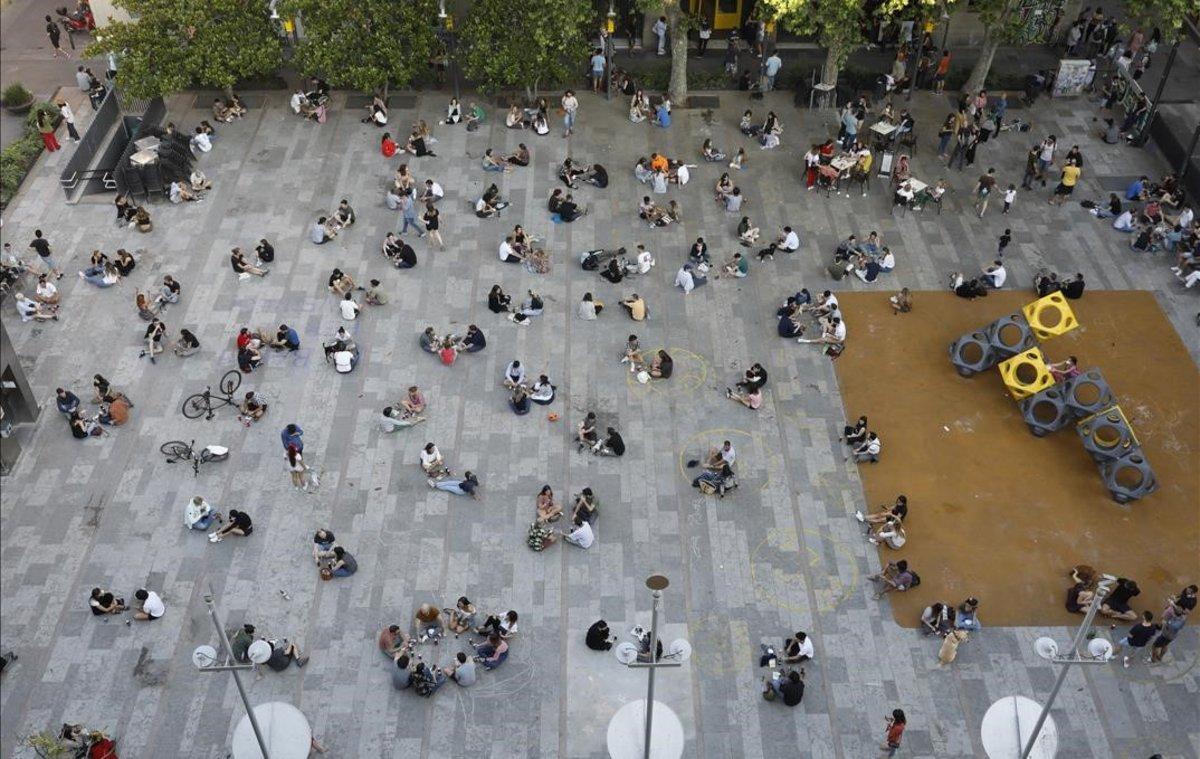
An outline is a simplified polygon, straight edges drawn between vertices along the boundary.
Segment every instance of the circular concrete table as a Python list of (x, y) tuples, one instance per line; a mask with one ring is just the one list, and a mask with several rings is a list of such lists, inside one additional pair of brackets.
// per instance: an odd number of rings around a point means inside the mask
[[(309, 755), (312, 738), (311, 728), (306, 718), (300, 710), (287, 702), (267, 702), (253, 708), (271, 759), (306, 759)], [(248, 716), (243, 716), (234, 731), (231, 747), (234, 759), (262, 759), (262, 754)]]
[[(1020, 696), (1009, 696), (1001, 699), (992, 704), (984, 716), (981, 727), (981, 740), (989, 759), (1019, 759), (1038, 719), (1042, 706), (1032, 699)], [(1057, 730), (1053, 717), (1048, 715), (1030, 755), (1031, 759), (1052, 759), (1056, 755), (1058, 739)]]
[[(646, 701), (642, 699), (627, 703), (614, 714), (607, 728), (607, 748), (611, 759), (642, 759), (644, 755), (645, 729), (645, 711)], [(671, 708), (662, 702), (655, 700), (654, 705), (650, 756), (656, 759), (679, 759), (684, 749), (684, 733), (682, 724)]]

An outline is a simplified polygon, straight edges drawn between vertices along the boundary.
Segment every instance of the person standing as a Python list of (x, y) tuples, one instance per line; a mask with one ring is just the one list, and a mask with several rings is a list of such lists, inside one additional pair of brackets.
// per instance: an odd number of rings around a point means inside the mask
[(578, 101), (572, 90), (566, 90), (561, 101), (561, 105), (564, 112), (564, 138), (568, 137), (573, 134), (573, 128), (576, 122), (577, 112), (579, 105)]
[(423, 217), (430, 243), (436, 244), (438, 248), (444, 250), (445, 246), (440, 231), (440, 225), (439, 212), (431, 201), (426, 203), (426, 207)]
[(55, 138), (55, 127), (49, 114), (43, 110), (38, 110), (36, 116), (36, 122), (37, 128), (43, 140), (44, 146), (48, 152), (52, 152), (62, 148)]
[(705, 18), (701, 18), (700, 25), (698, 32), (698, 40), (697, 57), (703, 57), (706, 51), (707, 46), (712, 34), (712, 30), (708, 20)]
[(603, 83), (606, 66), (606, 60), (601, 48), (596, 48), (593, 53), (590, 59), (592, 84), (593, 92), (599, 93), (601, 84)]
[(996, 186), (995, 169), (990, 167), (986, 173), (979, 178), (975, 192), (976, 199), (974, 206), (978, 213), (978, 218), (983, 218), (987, 208), (990, 197)]
[[(1161, 625), (1153, 622), (1153, 612), (1145, 611), (1142, 615), (1141, 620), (1130, 628), (1129, 632), (1118, 642), (1114, 650), (1114, 655), (1123, 652), (1127, 649), (1142, 649), (1153, 640), (1158, 632), (1162, 629)], [(1130, 666), (1132, 651), (1124, 652), (1122, 662), (1125, 669)]]
[(304, 432), (298, 424), (291, 423), (287, 425), (281, 433), (281, 443), (286, 452), (289, 447), (294, 447), (299, 452), (303, 452), (304, 446), (302, 437)]
[(665, 55), (665, 50), (667, 34), (668, 29), (666, 16), (660, 16), (653, 26), (652, 31), (658, 38), (656, 55), (660, 56)]
[(54, 21), (50, 15), (45, 15), (47, 37), (50, 42), (53, 49), (54, 58), (61, 54), (64, 58), (70, 59), (71, 55), (61, 47), (61, 29), (58, 24)]
[(1150, 657), (1146, 658), (1146, 663), (1160, 663), (1168, 647), (1185, 624), (1187, 619), (1187, 613), (1175, 602), (1167, 604), (1162, 616), (1162, 625), (1158, 637), (1153, 641)]
[(765, 90), (770, 91), (774, 90), (776, 77), (782, 66), (782, 61), (777, 51), (773, 51), (771, 56), (767, 58), (763, 65), (763, 70), (765, 78)]
[(1073, 192), (1080, 176), (1081, 170), (1073, 160), (1069, 159), (1061, 171), (1060, 182), (1048, 202), (1052, 205), (1061, 205)]
[(402, 214), (402, 228), (399, 233), (403, 235), (411, 225), (415, 229), (416, 229), (419, 237), (424, 237), (426, 232), (421, 229), (417, 222), (417, 217), (414, 197), (412, 188), (406, 188), (402, 193), (400, 199), (400, 206)]
[(939, 94), (943, 92), (951, 58), (949, 51), (947, 49), (943, 49), (934, 74), (934, 91)]
[(63, 275), (52, 256), (51, 246), (44, 236), (40, 229), (36, 229), (34, 233), (34, 240), (30, 243), (29, 247), (35, 250), (41, 259), (46, 270), (45, 273), (53, 276), (58, 279), (61, 279)]
[(900, 747), (903, 733), (906, 728), (906, 717), (902, 709), (894, 709), (891, 714), (886, 719), (887, 729), (885, 737), (885, 743), (881, 746), (888, 756), (894, 756)]
[(71, 139), (75, 142), (80, 142), (80, 136), (76, 127), (73, 111), (64, 98), (60, 97), (56, 100), (56, 104), (59, 109), (62, 118)]

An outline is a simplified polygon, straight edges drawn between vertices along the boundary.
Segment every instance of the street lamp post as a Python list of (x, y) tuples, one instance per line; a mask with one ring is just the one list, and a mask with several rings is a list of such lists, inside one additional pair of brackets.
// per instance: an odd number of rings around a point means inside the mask
[(1060, 690), (1072, 665), (1078, 663), (1103, 663), (1109, 661), (1107, 656), (1084, 657), (1079, 653), (1079, 649), (1091, 628), (1092, 623), (1104, 599), (1108, 594), (1117, 579), (1111, 575), (1104, 575), (1097, 588), (1091, 604), (1088, 609), (1084, 619), (1075, 636), (1070, 652), (1060, 657), (1052, 652), (1048, 652), (1047, 658), (1060, 666), (1059, 674), (1026, 744), (1021, 755), (1021, 759), (1028, 759), (1034, 748), (1039, 735)]
[(453, 17), (446, 12), (445, 0), (439, 0), (439, 8), (438, 17), (447, 47), (448, 61), (448, 67), (452, 69), (454, 99), (459, 99), (459, 78), (455, 55), (456, 39)]
[(606, 60), (606, 100), (612, 100), (612, 71), (613, 43), (612, 38), (615, 32), (615, 23), (616, 15), (612, 0), (610, 0), (609, 7), (606, 16), (606, 33), (602, 38), (604, 45), (604, 52)]
[(653, 600), (648, 662), (634, 662), (627, 665), (632, 668), (646, 668), (648, 672), (648, 680), (644, 735), (644, 759), (650, 759), (653, 717), (655, 678), (656, 670), (661, 667), (682, 667), (682, 661), (658, 661), (658, 622), (662, 599), (662, 593), (669, 585), (669, 579), (662, 575), (651, 575), (644, 584), (652, 591)]
[[(261, 752), (264, 759), (269, 759), (268, 749), (253, 709), (250, 703), (240, 675), (241, 670), (253, 669), (253, 665), (228, 664), (222, 665), (199, 666), (200, 672), (228, 672), (232, 674)], [(204, 595), (204, 600), (214, 627), (218, 635), (227, 662), (235, 661), (232, 649), (218, 615), (215, 599), (210, 584), (209, 592)], [(212, 648), (203, 647), (210, 653)]]

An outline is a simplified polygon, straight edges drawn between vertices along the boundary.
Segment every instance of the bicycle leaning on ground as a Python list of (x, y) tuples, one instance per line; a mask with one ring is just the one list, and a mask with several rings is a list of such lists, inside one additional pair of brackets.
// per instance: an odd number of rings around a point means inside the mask
[(208, 462), (223, 461), (228, 458), (229, 451), (227, 447), (216, 445), (209, 445), (197, 452), (194, 448), (194, 439), (190, 444), (182, 441), (170, 441), (161, 445), (160, 450), (167, 458), (167, 463), (176, 463), (180, 461), (191, 461), (194, 475), (198, 475), (200, 465)]
[(221, 379), (219, 386), (222, 395), (214, 395), (211, 391), (211, 386), (207, 386), (204, 392), (191, 395), (183, 403), (182, 412), (185, 417), (191, 419), (197, 419), (203, 415), (207, 420), (211, 420), (215, 415), (215, 410), (227, 405), (237, 408), (239, 403), (232, 394), (240, 387), (241, 375), (238, 370), (229, 370)]

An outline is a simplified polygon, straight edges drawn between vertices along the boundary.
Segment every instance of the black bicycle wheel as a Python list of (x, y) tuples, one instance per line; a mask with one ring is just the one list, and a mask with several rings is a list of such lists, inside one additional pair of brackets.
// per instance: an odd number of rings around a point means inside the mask
[(210, 408), (210, 402), (204, 393), (198, 393), (187, 398), (184, 402), (182, 408), (182, 412), (185, 417), (189, 419), (197, 419), (209, 412)]
[(167, 457), (169, 461), (184, 460), (191, 457), (191, 446), (182, 441), (171, 441), (164, 444), (160, 447), (160, 451)]
[(220, 384), (220, 388), (225, 395), (232, 395), (239, 387), (242, 380), (241, 373), (236, 370), (229, 370), (222, 378)]

